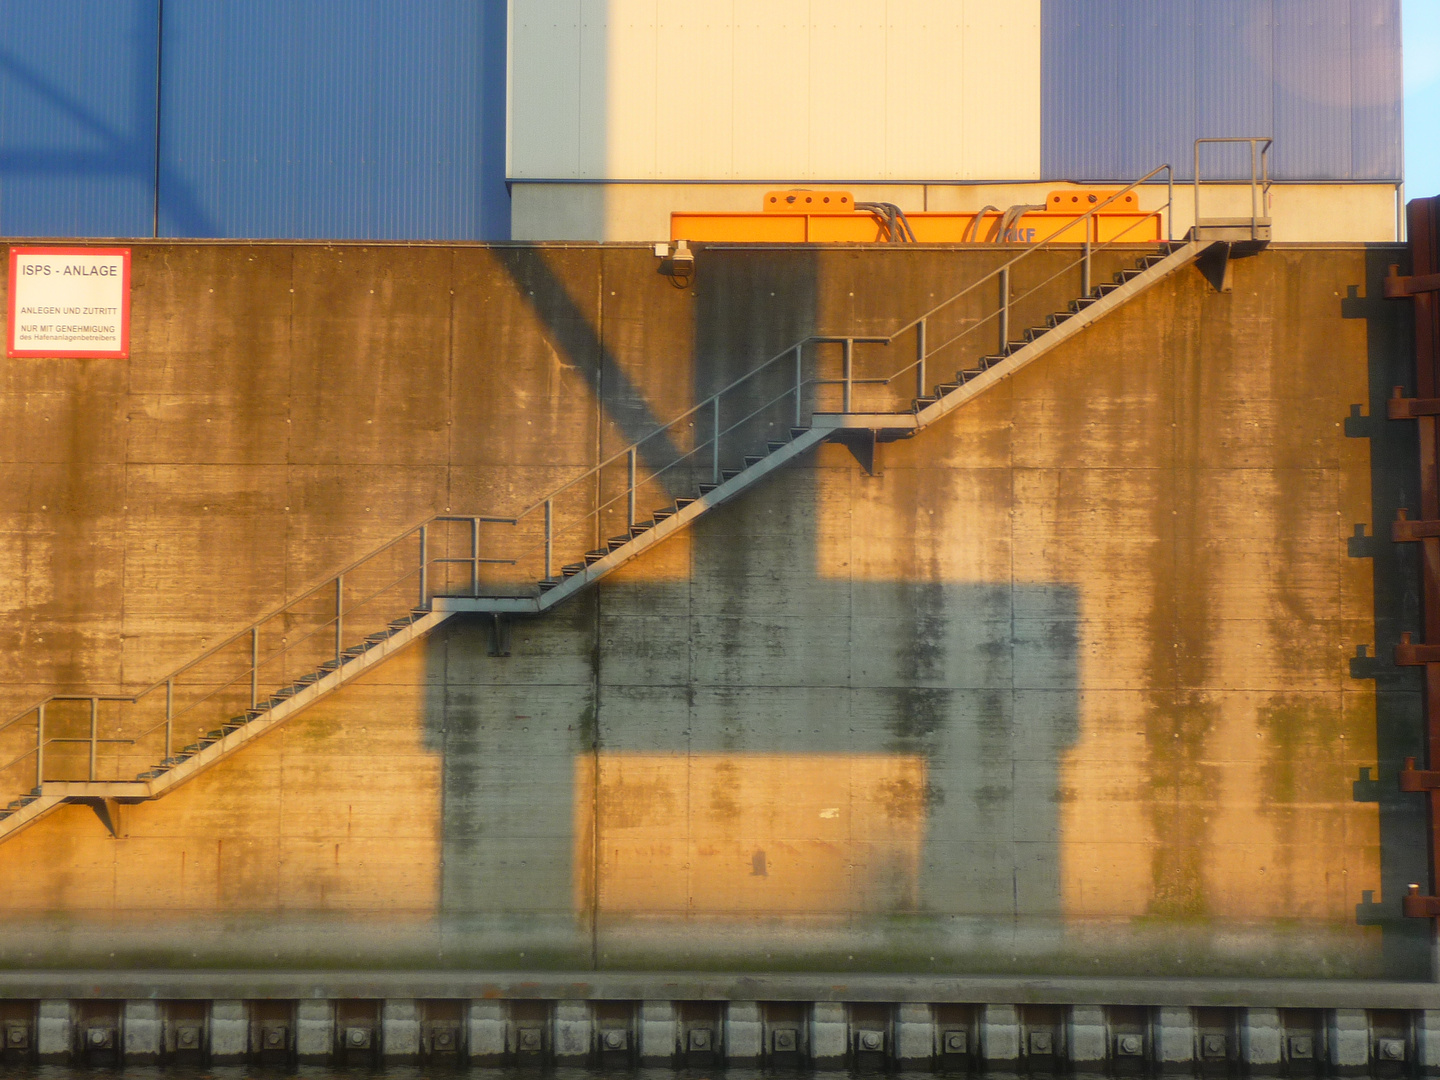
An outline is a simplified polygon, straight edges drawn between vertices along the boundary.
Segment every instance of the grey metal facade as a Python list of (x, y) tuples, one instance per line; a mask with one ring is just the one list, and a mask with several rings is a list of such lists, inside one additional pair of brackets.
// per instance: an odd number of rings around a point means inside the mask
[[(1130, 178), (1168, 160), (1181, 177), (1190, 177), (1193, 139), (1212, 136), (1273, 135), (1272, 176), (1287, 181), (1399, 182), (1402, 172), (1400, 0), (1044, 0), (1042, 24), (1042, 171), (1045, 178), (1096, 181)], [(1210, 148), (1202, 160), (1202, 174), (1238, 178), (1248, 173), (1248, 159), (1240, 149)]]
[(505, 0), (364, 0), (352, 3), (335, 0), (62, 0), (46, 5), (0, 0), (0, 233), (10, 236), (130, 236), (380, 239), (503, 239), (509, 236), (509, 201), (504, 182)]

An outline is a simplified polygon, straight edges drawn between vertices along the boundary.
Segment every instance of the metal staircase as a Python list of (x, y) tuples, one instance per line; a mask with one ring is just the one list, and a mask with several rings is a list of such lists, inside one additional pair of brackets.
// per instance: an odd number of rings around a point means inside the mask
[[(1088, 223), (1083, 242), (1051, 240), (1029, 247), (965, 289), (886, 336), (808, 337), (511, 517), (444, 515), (427, 520), (136, 695), (53, 695), (0, 726), (0, 737), (19, 735), (28, 748), (0, 767), (0, 791), (27, 790), (0, 810), (0, 842), (67, 802), (90, 803), (113, 831), (125, 805), (158, 798), (363, 673), (457, 613), (483, 613), (495, 619), (496, 648), (502, 650), (505, 619), (548, 611), (824, 441), (844, 441), (865, 461), (873, 461), (874, 444), (914, 435), (1196, 259), (1209, 244), (1199, 240), (1162, 244), (1093, 289), (1089, 278), (1096, 255), (1125, 241), (1122, 235), (1097, 242)], [(1064, 276), (1079, 274), (1079, 297), (1012, 341), (1009, 322)], [(935, 383), (930, 374), (945, 355), (977, 344), (980, 334), (993, 334), (996, 348)], [(876, 376), (866, 374), (902, 338), (915, 342), (914, 361)], [(1042, 268), (1024, 292), (1011, 287), (1025, 263)], [(1163, 165), (1094, 208), (1087, 219), (1129, 190), (1169, 170)], [(665, 501), (648, 519), (638, 519), (636, 505), (648, 498)], [(822, 352), (835, 344), (841, 347), (838, 375)], [(974, 308), (992, 286), (993, 310), (979, 315)]]

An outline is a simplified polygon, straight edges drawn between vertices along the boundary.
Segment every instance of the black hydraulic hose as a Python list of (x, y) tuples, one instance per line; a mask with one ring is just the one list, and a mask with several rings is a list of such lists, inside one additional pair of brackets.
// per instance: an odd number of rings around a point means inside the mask
[(854, 204), (855, 209), (869, 212), (882, 222), (886, 230), (888, 243), (906, 242), (916, 242), (916, 238), (903, 210), (895, 204), (886, 202), (858, 202)]
[(962, 234), (961, 243), (979, 242), (980, 234), (979, 229), (986, 215), (991, 212), (999, 209), (993, 205), (987, 204), (977, 212)]

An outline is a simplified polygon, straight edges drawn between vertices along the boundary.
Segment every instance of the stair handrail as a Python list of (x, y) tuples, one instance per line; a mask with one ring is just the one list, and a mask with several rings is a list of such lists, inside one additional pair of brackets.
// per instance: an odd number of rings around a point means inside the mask
[[(421, 565), (397, 581), (418, 571), (423, 579), (429, 561), (423, 551), (425, 531), (431, 524), (443, 521), (470, 521), (513, 525), (543, 509), (547, 514), (547, 550), (556, 532), (548, 520), (555, 498), (627, 457), (633, 466), (631, 482), (624, 493), (606, 501), (558, 531), (564, 532), (598, 518), (600, 512), (621, 499), (633, 496), (637, 487), (633, 465), (640, 447), (682, 422), (710, 408), (715, 408), (717, 419), (710, 437), (673, 461), (649, 472), (651, 477), (660, 475), (707, 447), (711, 447), (718, 479), (718, 440), (771, 406), (793, 395), (796, 400), (796, 416), (800, 414), (801, 393), (806, 386), (843, 381), (800, 378), (800, 358), (806, 346), (819, 343), (856, 342), (888, 344), (990, 281), (995, 280), (1034, 253), (1062, 242), (1057, 238), (1083, 223), (1087, 228), (1082, 261), (1088, 270), (1092, 247), (1089, 224), (1095, 215), (1129, 192), (1164, 172), (1167, 176), (1167, 198), (1165, 204), (1140, 219), (1145, 220), (1164, 210), (1167, 224), (1167, 238), (1171, 233), (1170, 222), (1173, 203), (1173, 169), (1168, 163), (1157, 167), (1063, 225), (1043, 240), (1031, 245), (987, 274), (886, 335), (863, 336), (807, 335), (736, 378), (721, 388), (636, 440), (562, 484), (512, 516), (435, 514), (426, 518), (290, 599), (147, 686), (128, 695), (51, 694), (16, 713), (0, 724), (0, 733), (55, 701), (100, 699), (134, 704), (163, 687), (171, 687), (182, 675), (258, 631), (262, 627), (289, 612), (297, 605), (336, 585), (348, 574), (398, 545), (419, 534), (422, 540)], [(718, 410), (720, 399), (788, 357), (796, 360), (797, 382), (724, 430), (719, 427)], [(994, 316), (988, 317), (884, 379), (858, 380), (848, 379), (844, 382), (888, 382), (908, 370), (924, 364), (925, 357), (948, 346)], [(0, 768), (5, 769), (39, 751), (38, 745)], [(481, 562), (512, 562), (516, 560), (479, 559), (478, 552), (473, 559), (477, 565)], [(258, 670), (258, 662), (225, 687)], [(333, 617), (298, 641), (310, 636), (334, 622)], [(1111, 239), (1092, 250), (1103, 250), (1117, 241)], [(468, 558), (436, 561), (473, 561)], [(422, 605), (428, 602), (422, 595)], [(208, 700), (217, 690), (202, 700)]]
[[(1008, 308), (1030, 297), (1073, 269), (1073, 265), (1063, 267), (1037, 282), (1024, 292), (1013, 296), (1008, 291), (1009, 269), (1037, 250), (1049, 250), (1054, 244), (1074, 242), (1057, 240), (1058, 236), (1074, 228), (1074, 224), (1067, 224), (977, 281), (965, 289), (967, 293), (991, 281), (1003, 279), (1005, 295), (996, 310), (982, 317), (959, 333), (932, 347), (924, 337), (923, 328), (928, 319), (959, 296), (954, 297), (895, 331), (884, 343), (890, 344), (910, 330), (921, 328), (919, 354), (916, 359), (885, 376), (851, 381), (887, 384), (909, 371), (919, 369), (918, 383), (923, 384), (926, 360), (990, 323), (1008, 319)], [(1146, 216), (1128, 225), (1113, 237), (1097, 244), (1086, 239), (1080, 261), (1082, 268), (1082, 293), (1089, 295), (1090, 262), (1094, 255), (1124, 241), (1124, 237), (1144, 220), (1164, 210), (1168, 219), (1173, 206), (1173, 180), (1166, 202)], [(1169, 171), (1172, 166), (1162, 165), (1092, 209), (1093, 214), (1161, 171)], [(917, 390), (923, 395), (925, 387), (918, 385)], [(999, 346), (1003, 350), (1008, 342), (1002, 341)]]

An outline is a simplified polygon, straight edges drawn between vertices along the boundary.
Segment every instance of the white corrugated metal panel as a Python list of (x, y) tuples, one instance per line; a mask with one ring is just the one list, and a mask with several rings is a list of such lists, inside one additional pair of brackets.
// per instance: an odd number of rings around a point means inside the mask
[(705, 180), (807, 181), (1022, 179), (1038, 177), (1040, 164), (1040, 0), (513, 0), (509, 172), (512, 179)]

